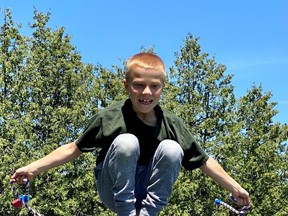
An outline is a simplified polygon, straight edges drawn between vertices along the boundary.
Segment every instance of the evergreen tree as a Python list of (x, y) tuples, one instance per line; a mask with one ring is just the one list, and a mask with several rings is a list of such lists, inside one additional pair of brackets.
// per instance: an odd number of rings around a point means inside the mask
[[(233, 87), (231, 84), (232, 75), (224, 76), (225, 66), (217, 64), (214, 58), (209, 59), (207, 53), (201, 53), (201, 48), (198, 42), (198, 38), (195, 38), (192, 34), (188, 34), (184, 42), (184, 46), (180, 48), (180, 53), (176, 53), (175, 66), (170, 69), (171, 81), (168, 85), (174, 89), (172, 91), (168, 90), (168, 97), (170, 102), (166, 108), (174, 110), (185, 122), (198, 141), (210, 155), (214, 155), (214, 150), (219, 142), (219, 135), (225, 135), (225, 127), (229, 126), (233, 114), (235, 99), (233, 92)], [(178, 214), (197, 215), (211, 215), (213, 210), (213, 201), (215, 196), (221, 192), (218, 186), (197, 170), (192, 172), (188, 171), (184, 171), (179, 178), (175, 188), (174, 193), (170, 201), (173, 203), (178, 203), (177, 208), (184, 212)]]
[[(27, 41), (25, 37), (21, 36), (18, 29), (22, 27), (21, 26), (13, 22), (12, 18), (11, 11), (8, 9), (4, 11), (4, 18), (0, 33), (0, 157), (1, 155), (0, 177), (2, 180), (0, 184), (1, 199), (0, 200), (0, 212), (6, 215), (12, 215), (15, 210), (11, 208), (11, 204), (1, 197), (13, 200), (12, 199), (12, 194), (10, 190), (9, 179), (13, 171), (14, 165), (18, 165), (19, 158), (25, 158), (29, 150), (25, 145), (18, 145), (18, 142), (24, 142), (27, 138), (26, 130), (22, 126), (26, 124), (26, 120), (23, 116), (25, 115), (27, 104), (26, 100), (27, 94), (22, 88), (22, 84), (21, 80), (25, 79), (25, 75), (21, 73), (27, 60)], [(5, 189), (9, 188), (9, 192)]]
[[(208, 59), (208, 54), (202, 53), (197, 38), (188, 33), (180, 52), (176, 54), (175, 66), (171, 68), (171, 80), (166, 87), (164, 100), (166, 107), (181, 116), (198, 141), (206, 150), (213, 157), (223, 166), (225, 170), (251, 193), (253, 208), (250, 214), (257, 215), (279, 215), (287, 214), (286, 200), (287, 188), (287, 125), (281, 125), (272, 121), (277, 112), (275, 108), (276, 103), (271, 102), (271, 93), (263, 94), (261, 87), (254, 87), (244, 96), (237, 101), (233, 93), (234, 89), (231, 83), (232, 75), (224, 76), (225, 66), (216, 64), (214, 59)], [(212, 204), (215, 197), (227, 200), (227, 192), (197, 170), (192, 172), (183, 170), (177, 181), (168, 207), (164, 210), (163, 215), (227, 215), (227, 209), (221, 208), (216, 210)]]
[[(60, 145), (71, 141), (77, 137), (89, 118), (99, 108), (94, 106), (97, 102), (95, 96), (97, 91), (94, 87), (97, 80), (94, 74), (94, 66), (81, 63), (81, 57), (70, 43), (70, 36), (64, 35), (64, 28), (60, 28), (54, 31), (47, 27), (50, 14), (38, 13), (35, 9), (33, 21), (30, 27), (34, 30), (31, 38), (20, 36), (17, 28), (13, 23), (10, 11), (5, 12), (5, 22), (1, 29), (1, 70), (1, 112), (3, 116), (1, 120), (1, 147), (5, 152), (1, 168), (6, 172), (1, 172), (1, 176), (7, 183), (0, 188), (9, 187), (9, 179), (14, 169), (29, 163), (49, 153)], [(72, 215), (80, 208), (82, 212), (89, 211), (98, 211), (96, 205), (99, 200), (94, 189), (93, 168), (95, 161), (95, 157), (87, 154), (77, 160), (64, 166), (51, 170), (36, 178), (32, 183), (30, 192), (33, 198), (29, 203), (45, 215)], [(10, 202), (1, 199), (1, 214), (12, 215), (11, 211), (16, 215), (19, 210), (12, 208)], [(24, 216), (28, 211), (22, 208), (19, 214)], [(12, 200), (12, 194), (10, 190), (11, 196), (7, 196)]]
[[(51, 15), (34, 11), (33, 22), (30, 26), (33, 34), (29, 37), (20, 34), (21, 26), (13, 22), (10, 10), (5, 10), (0, 35), (0, 148), (1, 154), (0, 181), (0, 215), (27, 215), (27, 208), (15, 209), (11, 204), (13, 197), (9, 182), (13, 170), (40, 158), (65, 143), (75, 140), (84, 128), (90, 117), (113, 102), (127, 97), (123, 85), (124, 71), (123, 66), (112, 65), (112, 70), (102, 66), (82, 63), (81, 56), (71, 42), (63, 27), (53, 30), (47, 26)], [(175, 53), (175, 64), (170, 70), (161, 103), (163, 107), (170, 110), (182, 118), (197, 140), (226, 170), (250, 192), (253, 203), (251, 215), (287, 215), (288, 178), (287, 149), (288, 126), (272, 121), (277, 112), (275, 108), (276, 103), (271, 102), (271, 92), (263, 93), (262, 87), (253, 86), (246, 94), (237, 100), (234, 95), (234, 89), (232, 85), (232, 74), (225, 75), (225, 66), (218, 63), (206, 53), (202, 53), (196, 37), (188, 33), (179, 52)], [(95, 190), (95, 180), (93, 173), (97, 152), (84, 154), (72, 162), (41, 174), (32, 181), (30, 192), (33, 198), (28, 204), (45, 215), (113, 215), (101, 202)], [(223, 208), (216, 209), (213, 205), (214, 198), (227, 199), (227, 192), (198, 170), (192, 171), (182, 170), (176, 183), (168, 205), (160, 215), (227, 215), (228, 210)], [(142, 47), (142, 51), (154, 52), (153, 48), (146, 49)]]
[[(235, 119), (238, 125), (232, 139), (227, 137), (227, 141), (231, 144), (230, 149), (222, 149), (223, 153), (230, 156), (232, 151), (234, 154), (232, 158), (227, 158), (225, 164), (231, 170), (238, 176), (239, 181), (243, 182), (250, 192), (253, 200), (253, 215), (284, 215), (288, 213), (287, 202), (285, 198), (287, 195), (287, 162), (285, 157), (287, 157), (287, 140), (288, 136), (287, 125), (282, 125), (279, 123), (273, 123), (272, 119), (278, 113), (275, 109), (276, 102), (270, 102), (272, 94), (269, 92), (264, 94), (261, 86), (253, 86), (251, 90), (244, 96), (239, 99)], [(237, 162), (236, 166), (232, 166), (232, 160)]]

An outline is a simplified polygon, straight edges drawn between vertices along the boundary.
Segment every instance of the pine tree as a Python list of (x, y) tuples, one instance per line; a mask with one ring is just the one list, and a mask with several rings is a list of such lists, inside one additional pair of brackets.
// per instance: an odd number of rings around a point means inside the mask
[[(272, 119), (276, 115), (275, 102), (271, 102), (271, 93), (264, 94), (261, 87), (254, 87), (244, 96), (237, 101), (233, 93), (232, 75), (224, 75), (225, 66), (216, 64), (215, 59), (208, 59), (208, 54), (202, 53), (197, 38), (190, 34), (186, 38), (180, 53), (176, 53), (175, 66), (171, 68), (171, 79), (165, 92), (166, 108), (170, 109), (183, 118), (188, 127), (206, 151), (220, 163), (229, 174), (251, 193), (253, 203), (252, 214), (257, 215), (279, 215), (287, 215), (287, 208), (285, 196), (287, 192), (287, 126), (279, 123), (273, 123)], [(192, 172), (183, 170), (176, 183), (169, 205), (161, 214), (166, 215), (227, 215), (227, 209), (215, 209), (212, 205), (214, 198), (228, 199), (227, 192), (221, 188), (197, 170)]]
[[(33, 32), (32, 37), (21, 36), (17, 28), (13, 23), (10, 11), (5, 12), (5, 21), (1, 33), (1, 48), (2, 52), (1, 59), (1, 112), (3, 116), (1, 120), (1, 147), (6, 153), (1, 168), (6, 172), (1, 172), (1, 176), (6, 180), (5, 188), (9, 187), (9, 178), (12, 174), (12, 170), (29, 163), (47, 154), (59, 146), (76, 138), (87, 122), (92, 113), (96, 112), (98, 108), (94, 106), (96, 98), (94, 97), (96, 89), (94, 87), (97, 80), (94, 74), (94, 68), (91, 64), (84, 65), (81, 61), (81, 57), (74, 47), (70, 43), (70, 36), (64, 34), (64, 28), (60, 28), (54, 31), (47, 27), (50, 14), (38, 13), (35, 9), (32, 27)], [(88, 154), (73, 162), (38, 176), (32, 183), (30, 192), (33, 198), (30, 203), (43, 214), (54, 215), (71, 215), (78, 209), (91, 212), (90, 207), (100, 201), (94, 190), (93, 169), (95, 158)], [(10, 215), (20, 210), (12, 208), (10, 201), (3, 202), (1, 213)], [(26, 214), (27, 210), (21, 208), (20, 215)], [(84, 188), (89, 192), (85, 193)]]
[[(0, 184), (0, 206), (0, 215), (27, 215), (27, 208), (15, 209), (10, 205), (13, 198), (9, 182), (13, 170), (29, 163), (49, 153), (56, 148), (77, 138), (92, 115), (115, 101), (127, 97), (123, 86), (124, 70), (123, 66), (112, 65), (112, 70), (102, 66), (82, 63), (81, 56), (71, 42), (71, 37), (65, 34), (64, 27), (53, 30), (47, 26), (51, 15), (34, 11), (33, 23), (30, 25), (32, 36), (21, 36), (21, 26), (13, 22), (11, 10), (5, 10), (0, 35), (0, 152), (1, 157), (0, 176), (3, 180)], [(276, 113), (275, 102), (271, 102), (271, 92), (263, 93), (262, 87), (253, 86), (246, 94), (238, 99), (235, 98), (231, 74), (225, 75), (226, 66), (216, 63), (215, 58), (209, 58), (208, 53), (203, 53), (196, 37), (188, 33), (179, 52), (175, 53), (175, 65), (170, 68), (169, 78), (160, 104), (181, 117), (198, 141), (210, 155), (217, 159), (226, 170), (250, 192), (253, 202), (252, 215), (286, 215), (288, 211), (286, 201), (288, 194), (288, 176), (287, 149), (288, 127), (272, 120)], [(74, 161), (41, 174), (32, 181), (30, 192), (32, 199), (28, 204), (45, 215), (114, 215), (101, 202), (95, 190), (95, 180), (93, 173), (97, 152), (84, 154)], [(227, 209), (215, 209), (213, 202), (215, 197), (226, 199), (227, 192), (198, 170), (192, 171), (182, 170), (169, 200), (169, 204), (160, 215), (227, 215)], [(154, 48), (142, 49), (154, 53)]]
[[(25, 113), (27, 94), (22, 88), (22, 84), (21, 80), (26, 78), (22, 72), (27, 58), (27, 38), (22, 36), (19, 32), (20, 25), (16, 24), (12, 19), (11, 11), (7, 8), (4, 12), (4, 21), (1, 27), (0, 36), (0, 153), (1, 157), (0, 176), (2, 180), (0, 183), (0, 188), (1, 196), (11, 200), (13, 199), (9, 184), (10, 176), (13, 172), (14, 166), (18, 164), (19, 158), (25, 158), (28, 152), (28, 147), (19, 144), (19, 142), (25, 142), (27, 136), (25, 128), (22, 126), (27, 123), (24, 117)], [(0, 198), (0, 212), (6, 215), (13, 215), (15, 211), (11, 208), (11, 204), (5, 199)]]
[[(198, 42), (198, 38), (189, 33), (184, 42), (184, 46), (180, 48), (180, 53), (175, 53), (176, 58), (175, 65), (171, 69), (171, 81), (168, 86), (173, 88), (173, 91), (168, 90), (167, 97), (172, 98), (166, 107), (169, 109), (173, 108), (174, 112), (183, 119), (192, 133), (201, 145), (211, 156), (215, 156), (214, 152), (220, 142), (219, 137), (226, 135), (225, 128), (230, 125), (235, 107), (235, 99), (231, 82), (232, 75), (224, 75), (226, 68), (223, 64), (217, 64), (214, 58), (209, 58), (208, 53), (201, 53), (201, 48)], [(181, 203), (176, 207), (189, 215), (211, 215), (213, 208), (213, 197), (222, 192), (217, 185), (197, 170), (195, 171), (183, 171), (179, 179), (171, 201), (173, 203)]]

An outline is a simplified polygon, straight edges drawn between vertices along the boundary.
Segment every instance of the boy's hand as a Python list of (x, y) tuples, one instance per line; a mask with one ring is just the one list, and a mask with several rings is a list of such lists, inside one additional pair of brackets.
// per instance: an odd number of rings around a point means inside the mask
[(243, 205), (247, 206), (250, 205), (250, 200), (249, 193), (244, 189), (242, 188), (236, 192), (232, 193), (232, 195), (233, 201), (239, 205)]
[(33, 172), (27, 167), (29, 166), (26, 166), (22, 167), (16, 170), (14, 174), (11, 176), (11, 180), (13, 180), (13, 181), (21, 184), (25, 184), (27, 182), (23, 179), (27, 179), (32, 180), (34, 176)]

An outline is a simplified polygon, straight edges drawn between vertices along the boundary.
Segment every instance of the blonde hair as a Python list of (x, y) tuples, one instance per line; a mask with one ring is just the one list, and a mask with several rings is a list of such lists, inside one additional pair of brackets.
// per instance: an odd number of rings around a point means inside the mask
[(129, 58), (126, 64), (126, 78), (128, 81), (131, 71), (132, 71), (137, 67), (139, 67), (147, 69), (155, 69), (155, 70), (163, 72), (164, 76), (164, 82), (166, 78), (166, 74), (165, 67), (164, 63), (160, 57), (156, 55), (151, 53), (147, 53), (143, 52), (144, 53), (140, 53), (136, 54)]

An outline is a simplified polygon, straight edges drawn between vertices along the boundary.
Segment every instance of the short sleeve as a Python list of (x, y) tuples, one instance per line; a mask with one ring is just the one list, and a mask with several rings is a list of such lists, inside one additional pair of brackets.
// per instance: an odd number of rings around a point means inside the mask
[(191, 170), (197, 168), (201, 166), (207, 161), (209, 157), (208, 155), (195, 139), (191, 133), (185, 125), (182, 119), (179, 118), (178, 117), (174, 123), (176, 127), (175, 132), (176, 130), (176, 134), (177, 140), (182, 147), (182, 148), (184, 152), (184, 157), (182, 161), (182, 166), (187, 170)]
[(96, 113), (90, 120), (86, 128), (76, 141), (76, 144), (80, 151), (85, 152), (93, 151), (96, 147), (97, 149), (97, 141), (96, 143), (97, 138), (102, 136), (102, 132), (101, 127), (102, 118), (98, 115)]

